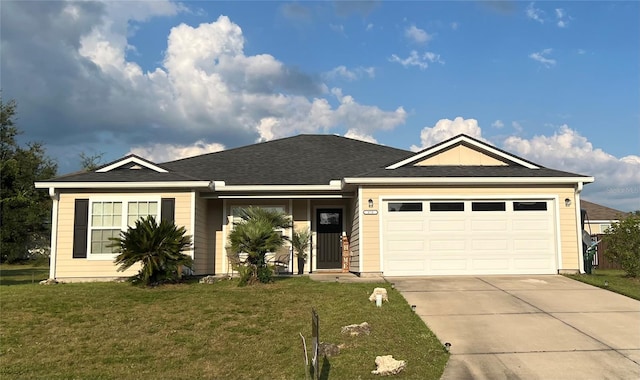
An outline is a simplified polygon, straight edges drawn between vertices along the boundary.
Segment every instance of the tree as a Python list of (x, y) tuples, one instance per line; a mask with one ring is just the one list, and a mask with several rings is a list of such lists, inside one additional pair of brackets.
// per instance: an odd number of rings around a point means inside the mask
[(134, 227), (130, 227), (125, 231), (121, 231), (119, 238), (110, 238), (114, 242), (110, 245), (118, 254), (114, 262), (120, 266), (117, 271), (123, 271), (140, 262), (142, 266), (137, 275), (133, 277), (134, 282), (139, 282), (145, 285), (151, 285), (166, 282), (174, 282), (180, 279), (183, 265), (191, 269), (192, 263), (191, 257), (181, 252), (191, 247), (191, 237), (187, 235), (185, 227), (177, 227), (174, 223), (163, 220), (159, 225), (153, 216), (148, 217), (137, 220)]
[(12, 100), (5, 104), (0, 96), (0, 222), (0, 262), (6, 262), (10, 263), (28, 260), (34, 256), (31, 252), (42, 249), (49, 245), (50, 227), (51, 200), (46, 192), (36, 190), (34, 182), (51, 178), (56, 175), (57, 165), (45, 155), (45, 150), (41, 143), (28, 143), (25, 147), (21, 147), (16, 140), (17, 136), (22, 133), (14, 123), (16, 112), (16, 102)]
[(87, 171), (87, 172), (96, 170), (97, 168), (101, 166), (102, 159), (105, 153), (97, 153), (92, 155), (88, 155), (84, 152), (80, 152), (79, 156), (82, 170)]
[(284, 244), (286, 238), (276, 230), (291, 227), (291, 221), (286, 215), (278, 211), (256, 207), (250, 207), (240, 211), (242, 220), (234, 225), (234, 229), (229, 235), (229, 249), (231, 254), (238, 256), (242, 254), (247, 254), (246, 260), (238, 265), (241, 277), (240, 284), (244, 285), (259, 282), (266, 283), (271, 281), (272, 275), (272, 269), (268, 267), (265, 257), (268, 252), (274, 252)]
[(606, 231), (603, 240), (606, 247), (605, 255), (611, 260), (621, 265), (628, 275), (634, 277), (640, 277), (640, 212), (637, 211), (630, 214), (625, 218), (614, 224)]

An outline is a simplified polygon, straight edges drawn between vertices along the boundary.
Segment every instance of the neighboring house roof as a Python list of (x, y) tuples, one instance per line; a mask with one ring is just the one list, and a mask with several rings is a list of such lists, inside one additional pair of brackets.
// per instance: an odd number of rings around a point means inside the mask
[[(146, 186), (181, 183), (187, 186), (206, 187), (210, 182), (218, 189), (242, 186), (270, 186), (331, 185), (330, 190), (340, 189), (338, 181), (354, 183), (385, 178), (394, 181), (403, 178), (407, 180), (448, 178), (455, 181), (467, 178), (471, 181), (485, 178), (485, 182), (497, 179), (517, 181), (529, 178), (534, 180), (547, 178), (551, 181), (593, 182), (593, 178), (571, 173), (545, 168), (465, 135), (460, 135), (417, 153), (333, 135), (300, 135), (158, 164), (134, 155), (130, 155), (103, 166), (95, 171), (70, 174), (39, 183), (39, 187), (69, 187), (84, 183), (107, 187), (110, 182), (121, 188), (132, 182)], [(465, 149), (497, 159), (499, 164), (480, 166), (468, 162), (463, 165), (425, 165), (423, 160), (428, 160), (441, 152), (450, 151), (461, 144)]]
[(619, 220), (628, 214), (628, 213), (591, 202), (585, 200), (581, 200), (581, 208), (586, 210), (588, 220), (597, 221), (612, 221)]

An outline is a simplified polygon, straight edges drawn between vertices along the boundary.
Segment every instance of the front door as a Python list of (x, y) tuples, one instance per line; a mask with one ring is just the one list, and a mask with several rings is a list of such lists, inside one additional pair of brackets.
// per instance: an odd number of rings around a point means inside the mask
[(317, 216), (316, 224), (317, 234), (317, 269), (336, 269), (341, 268), (342, 257), (341, 246), (342, 227), (343, 223), (342, 216), (342, 209), (317, 209)]

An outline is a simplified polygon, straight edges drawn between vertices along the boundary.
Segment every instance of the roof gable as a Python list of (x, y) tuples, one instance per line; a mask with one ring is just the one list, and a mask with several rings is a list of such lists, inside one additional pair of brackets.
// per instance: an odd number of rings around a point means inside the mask
[(406, 166), (507, 166), (514, 165), (523, 166), (529, 169), (539, 169), (539, 166), (521, 158), (499, 149), (488, 144), (462, 134), (419, 152), (412, 156), (387, 167), (387, 169), (395, 169)]
[(152, 162), (132, 154), (124, 157), (118, 160), (104, 166), (96, 170), (96, 172), (101, 173), (109, 172), (115, 169), (121, 169), (136, 170), (144, 168), (152, 170), (159, 173), (167, 173), (167, 170), (157, 165)]

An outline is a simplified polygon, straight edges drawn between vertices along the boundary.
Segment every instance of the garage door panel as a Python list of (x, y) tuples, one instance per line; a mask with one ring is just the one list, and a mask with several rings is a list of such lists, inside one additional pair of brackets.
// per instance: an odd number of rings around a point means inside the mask
[(471, 269), (474, 270), (480, 271), (480, 272), (489, 270), (504, 271), (509, 269), (510, 265), (510, 260), (507, 258), (487, 258), (483, 259), (479, 258), (472, 259)]
[(433, 271), (447, 272), (458, 271), (467, 271), (468, 261), (466, 258), (461, 258), (459, 259), (454, 259), (430, 260), (430, 266)]
[(478, 232), (486, 232), (507, 231), (508, 229), (508, 224), (506, 220), (471, 220), (471, 231)]
[(488, 239), (473, 239), (471, 243), (472, 250), (481, 250), (500, 251), (504, 251), (508, 249), (508, 240), (504, 239), (496, 239), (492, 240)]
[(430, 232), (462, 232), (466, 230), (466, 220), (461, 219), (459, 220), (429, 220), (428, 226)]
[(428, 242), (429, 252), (452, 251), (457, 251), (464, 252), (466, 249), (466, 240), (430, 240), (429, 238)]
[(406, 251), (413, 252), (420, 252), (421, 257), (425, 247), (425, 240), (392, 240), (388, 242), (388, 245), (390, 252), (400, 252), (405, 253)]
[(417, 201), (423, 204), (422, 212), (387, 212), (387, 207), (383, 207), (382, 217), (383, 270), (386, 275), (462, 275), (485, 274), (556, 274), (557, 256), (557, 242), (554, 204), (550, 201), (534, 201), (547, 204), (546, 210), (514, 210), (512, 200), (498, 200), (490, 202), (504, 202), (506, 211), (472, 211), (471, 204), (476, 201), (462, 201), (451, 199), (447, 202), (465, 203), (464, 211), (430, 211), (429, 200)]
[(396, 232), (396, 231), (400, 232), (411, 231), (424, 231), (424, 224), (422, 220), (417, 221), (389, 221), (387, 225), (387, 230), (391, 232)]
[(512, 222), (512, 226), (513, 231), (550, 231), (551, 227), (549, 220), (515, 220)]
[[(524, 258), (520, 259), (516, 258), (513, 261), (513, 265), (515, 269), (523, 270), (524, 269), (530, 269), (532, 268), (540, 270), (551, 271), (553, 270), (553, 264), (549, 262), (548, 258), (533, 259), (531, 258)], [(546, 273), (551, 273), (550, 271)]]

